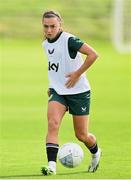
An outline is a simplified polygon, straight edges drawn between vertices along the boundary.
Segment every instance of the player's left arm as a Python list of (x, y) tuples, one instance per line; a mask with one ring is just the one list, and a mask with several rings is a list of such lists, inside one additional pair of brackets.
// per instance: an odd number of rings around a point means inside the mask
[(76, 72), (78, 75), (79, 76), (85, 72), (95, 61), (98, 57), (98, 55), (96, 51), (90, 46), (87, 44), (85, 43), (80, 47), (79, 52), (81, 52), (83, 54), (87, 55), (85, 60), (83, 64)]
[(97, 59), (98, 55), (94, 49), (90, 46), (87, 44), (85, 43), (80, 47), (79, 52), (86, 55), (87, 55), (85, 60), (81, 67), (78, 70), (67, 75), (66, 77), (68, 77), (68, 81), (66, 83), (66, 87), (69, 88), (73, 87), (78, 80), (81, 75), (93, 64), (96, 59)]

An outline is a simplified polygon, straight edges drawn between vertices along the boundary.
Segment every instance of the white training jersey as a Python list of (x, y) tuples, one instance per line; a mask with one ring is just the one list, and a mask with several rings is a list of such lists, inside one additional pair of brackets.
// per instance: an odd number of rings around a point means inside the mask
[(84, 92), (90, 90), (90, 86), (85, 74), (85, 73), (82, 74), (79, 79), (73, 87), (69, 88), (68, 89), (65, 85), (68, 79), (66, 76), (67, 75), (75, 71), (80, 68), (80, 67), (83, 63), (83, 60), (80, 52), (77, 52), (77, 54), (75, 58), (73, 59), (70, 57), (68, 47), (68, 41), (69, 37), (73, 37), (75, 36), (66, 32), (62, 32), (62, 33), (58, 39), (54, 42), (48, 42), (48, 40), (45, 40), (42, 44), (42, 45), (45, 50), (48, 60), (48, 70), (49, 84), (49, 88), (53, 88), (58, 94), (63, 95), (76, 94)]

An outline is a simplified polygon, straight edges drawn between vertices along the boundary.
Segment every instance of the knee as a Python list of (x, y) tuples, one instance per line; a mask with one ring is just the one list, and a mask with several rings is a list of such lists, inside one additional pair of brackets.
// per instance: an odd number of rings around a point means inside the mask
[(75, 135), (78, 140), (82, 142), (86, 142), (87, 140), (87, 136), (88, 138), (87, 133), (76, 133)]

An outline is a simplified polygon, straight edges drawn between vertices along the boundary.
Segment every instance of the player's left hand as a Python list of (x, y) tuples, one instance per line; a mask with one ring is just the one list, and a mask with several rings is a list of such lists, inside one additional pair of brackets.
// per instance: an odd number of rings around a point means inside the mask
[(76, 83), (79, 79), (79, 77), (77, 73), (78, 72), (74, 72), (69, 74), (68, 75), (67, 73), (66, 78), (68, 78), (68, 79), (65, 85), (67, 88), (72, 88)]

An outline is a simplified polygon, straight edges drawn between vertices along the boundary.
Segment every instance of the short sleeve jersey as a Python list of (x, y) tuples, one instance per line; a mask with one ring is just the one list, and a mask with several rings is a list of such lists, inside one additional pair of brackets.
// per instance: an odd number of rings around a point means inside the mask
[(75, 58), (77, 54), (77, 53), (81, 47), (84, 43), (83, 41), (76, 37), (70, 37), (68, 40), (68, 47), (69, 53), (71, 58)]

